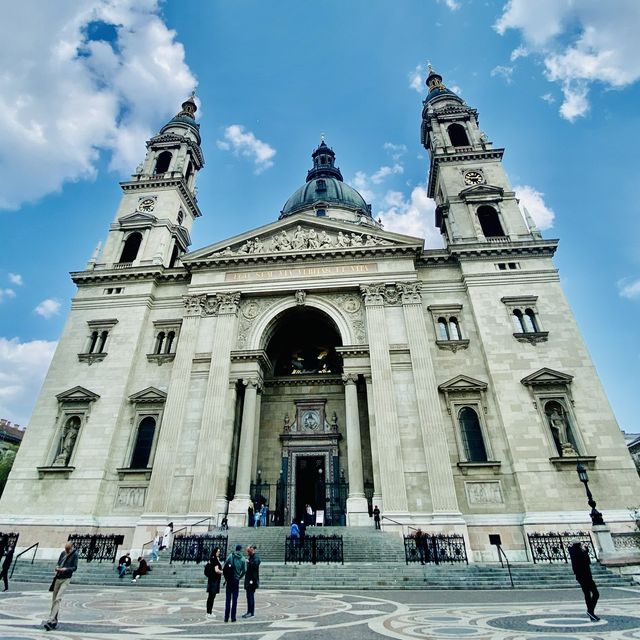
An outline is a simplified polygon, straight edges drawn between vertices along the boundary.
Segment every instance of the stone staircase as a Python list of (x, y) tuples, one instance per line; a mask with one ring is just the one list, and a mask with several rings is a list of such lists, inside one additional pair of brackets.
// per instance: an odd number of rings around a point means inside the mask
[[(510, 585), (507, 569), (495, 564), (433, 565), (405, 564), (403, 540), (398, 534), (376, 531), (372, 528), (309, 528), (308, 534), (343, 535), (345, 564), (284, 564), (284, 544), (288, 529), (280, 527), (269, 527), (261, 529), (233, 529), (227, 532), (229, 551), (240, 543), (244, 548), (249, 544), (257, 544), (262, 561), (260, 572), (262, 588), (285, 590), (347, 590), (394, 589), (509, 589)], [(205, 588), (206, 582), (203, 572), (203, 565), (178, 563), (170, 564), (167, 552), (153, 565), (153, 571), (130, 587), (184, 587)], [(515, 587), (523, 589), (558, 588), (578, 588), (570, 566), (565, 564), (544, 565), (518, 564), (512, 567)], [(114, 563), (81, 562), (74, 578), (74, 584), (117, 586), (130, 583), (130, 575), (119, 580)], [(51, 579), (54, 563), (50, 561), (36, 561), (33, 565), (25, 561), (17, 563), (12, 581), (48, 583)], [(599, 586), (629, 586), (630, 582), (598, 565), (593, 565), (594, 578)]]

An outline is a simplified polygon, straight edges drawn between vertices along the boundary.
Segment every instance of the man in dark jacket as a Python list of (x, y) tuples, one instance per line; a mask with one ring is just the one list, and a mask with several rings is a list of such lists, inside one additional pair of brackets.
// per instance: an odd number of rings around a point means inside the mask
[(599, 621), (600, 619), (595, 613), (595, 608), (599, 598), (599, 593), (592, 576), (590, 566), (590, 560), (588, 551), (581, 543), (575, 542), (569, 549), (569, 553), (574, 574), (583, 591), (587, 608), (587, 614), (592, 621)]
[(14, 546), (9, 546), (6, 550), (6, 554), (2, 566), (2, 570), (0, 574), (3, 580), (4, 584), (4, 591), (8, 591), (8, 576), (13, 558), (14, 554)]
[(56, 566), (54, 579), (50, 589), (52, 592), (52, 605), (49, 617), (44, 624), (45, 630), (51, 630), (56, 628), (58, 621), (58, 615), (62, 597), (70, 583), (73, 573), (77, 570), (78, 558), (78, 554), (69, 541), (64, 545), (64, 549), (60, 555)]
[(223, 575), (225, 579), (226, 586), (225, 593), (225, 612), (224, 621), (228, 622), (230, 618), (232, 623), (236, 621), (237, 602), (239, 593), (239, 584), (241, 579), (246, 573), (245, 561), (242, 552), (242, 545), (238, 544), (235, 548), (235, 551), (228, 556), (223, 567)]
[(244, 589), (246, 590), (247, 604), (247, 612), (241, 617), (246, 618), (254, 617), (255, 613), (255, 591), (259, 586), (259, 566), (261, 561), (255, 545), (251, 545), (246, 548), (248, 558), (246, 572), (244, 580)]

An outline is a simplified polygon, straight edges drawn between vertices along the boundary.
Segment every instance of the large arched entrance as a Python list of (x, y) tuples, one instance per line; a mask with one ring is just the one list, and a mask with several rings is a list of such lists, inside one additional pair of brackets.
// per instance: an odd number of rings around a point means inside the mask
[(306, 518), (308, 524), (320, 521), (328, 525), (344, 525), (346, 520), (346, 502), (348, 487), (342, 463), (347, 454), (343, 431), (345, 412), (342, 360), (336, 348), (342, 345), (340, 333), (332, 319), (325, 313), (314, 307), (301, 305), (282, 311), (266, 329), (263, 344), (272, 368), (265, 373), (254, 481), (251, 492), (254, 503), (269, 502), (275, 524), (286, 524)]

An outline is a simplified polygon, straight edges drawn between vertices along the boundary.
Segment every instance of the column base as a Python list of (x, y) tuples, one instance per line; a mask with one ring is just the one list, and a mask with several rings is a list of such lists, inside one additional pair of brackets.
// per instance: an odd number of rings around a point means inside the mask
[(349, 497), (346, 502), (347, 514), (347, 526), (373, 526), (373, 519), (369, 517), (367, 498), (363, 497)]
[(229, 503), (227, 516), (228, 520), (228, 527), (246, 527), (248, 523), (248, 510), (249, 506), (252, 506), (252, 501), (248, 495), (246, 496), (237, 496)]

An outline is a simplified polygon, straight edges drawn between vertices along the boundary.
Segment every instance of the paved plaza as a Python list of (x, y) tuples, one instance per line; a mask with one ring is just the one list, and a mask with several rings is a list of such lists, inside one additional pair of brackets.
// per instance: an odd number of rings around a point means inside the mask
[[(248, 640), (372, 640), (384, 637), (402, 640), (440, 638), (471, 638), (479, 640), (521, 640), (528, 637), (543, 640), (599, 640), (640, 638), (640, 589), (603, 589), (597, 612), (603, 619), (596, 623), (588, 621), (579, 590), (515, 591), (447, 591), (325, 592), (258, 590), (255, 619), (224, 624), (221, 620), (222, 599), (218, 596), (214, 609), (216, 620), (205, 619), (203, 590), (187, 589), (160, 590), (127, 584), (117, 588), (100, 588), (72, 585), (65, 595), (58, 629), (48, 633), (39, 626), (49, 610), (50, 596), (46, 586), (12, 584), (9, 593), (0, 594), (0, 639), (5, 640), (23, 640), (47, 637), (52, 639), (113, 640), (135, 637), (154, 639), (177, 638), (184, 640), (208, 638), (240, 638)], [(245, 598), (241, 591), (237, 616), (244, 612)]]

